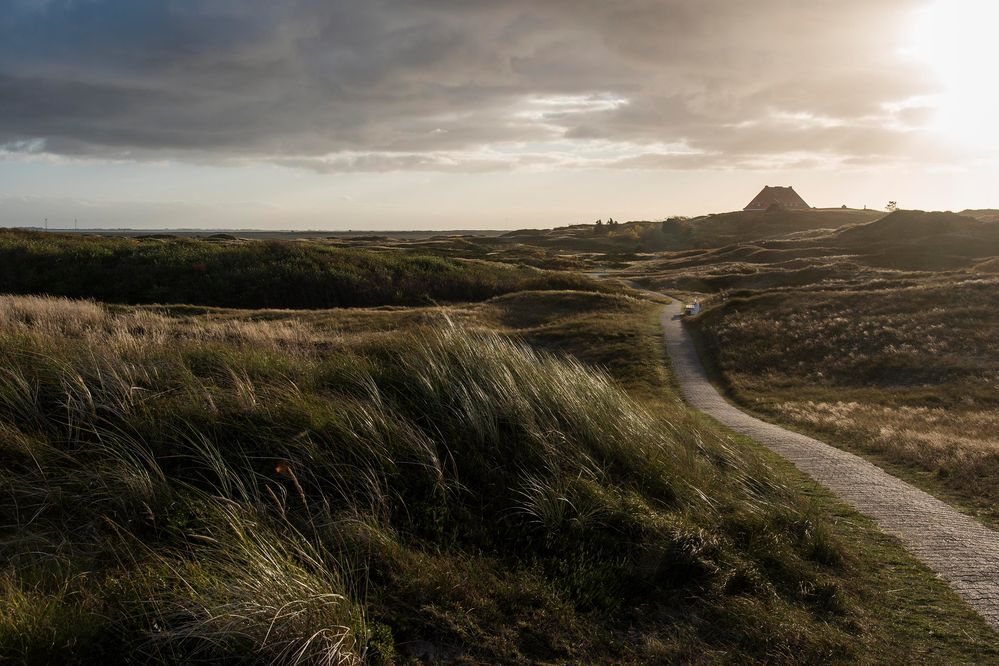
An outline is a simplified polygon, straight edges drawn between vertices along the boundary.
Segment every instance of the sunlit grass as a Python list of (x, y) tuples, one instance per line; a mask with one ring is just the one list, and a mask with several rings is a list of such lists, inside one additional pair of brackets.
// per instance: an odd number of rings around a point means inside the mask
[(999, 389), (999, 282), (988, 276), (958, 275), (924, 279), (920, 284), (867, 291), (788, 291), (735, 300), (704, 316), (698, 326), (709, 354), (738, 398), (785, 421), (818, 430), (885, 459), (935, 476), (939, 482), (972, 504), (993, 504), (999, 497), (996, 468), (999, 457)]

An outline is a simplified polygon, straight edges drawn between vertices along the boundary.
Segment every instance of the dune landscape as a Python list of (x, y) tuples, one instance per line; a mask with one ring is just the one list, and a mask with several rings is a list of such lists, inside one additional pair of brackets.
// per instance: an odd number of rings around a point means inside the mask
[(999, 665), (999, 96), (995, 89), (995, 0), (547, 0), (543, 1), (5, 0), (0, 11), (0, 664), (541, 665)]

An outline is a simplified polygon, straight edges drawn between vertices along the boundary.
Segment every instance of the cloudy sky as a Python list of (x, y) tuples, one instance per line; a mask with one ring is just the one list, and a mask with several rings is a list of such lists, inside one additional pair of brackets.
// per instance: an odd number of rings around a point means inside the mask
[(999, 207), (999, 93), (995, 92), (992, 32), (999, 19), (995, 0), (200, 0), (0, 0), (0, 224), (97, 227), (454, 228), (553, 226), (602, 218), (645, 219), (742, 208), (764, 184), (793, 184), (813, 206), (883, 206), (889, 198), (911, 208)]

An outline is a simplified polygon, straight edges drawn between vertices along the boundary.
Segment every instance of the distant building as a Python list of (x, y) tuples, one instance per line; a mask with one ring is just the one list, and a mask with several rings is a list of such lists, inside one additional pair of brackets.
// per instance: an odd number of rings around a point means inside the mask
[(793, 187), (767, 186), (745, 207), (745, 211), (764, 211), (771, 208), (792, 209), (807, 209), (811, 207), (794, 191)]

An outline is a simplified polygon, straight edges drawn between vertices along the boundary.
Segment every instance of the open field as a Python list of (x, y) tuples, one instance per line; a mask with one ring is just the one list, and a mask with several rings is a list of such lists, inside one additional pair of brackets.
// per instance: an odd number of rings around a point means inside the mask
[(426, 655), (463, 661), (742, 661), (910, 661), (928, 658), (964, 664), (999, 657), (994, 638), (975, 615), (894, 543), (746, 441), (738, 442), (693, 416), (668, 392), (655, 320), (658, 305), (627, 296), (589, 292), (524, 292), (464, 306), (301, 312), (107, 306), (59, 299), (4, 297), (0, 316), (4, 526), (3, 622), (0, 651), (14, 659), (115, 662), (127, 653), (168, 660), (226, 658), (390, 662)]

